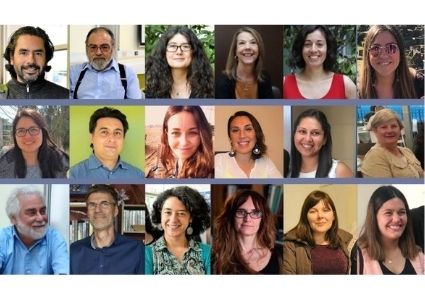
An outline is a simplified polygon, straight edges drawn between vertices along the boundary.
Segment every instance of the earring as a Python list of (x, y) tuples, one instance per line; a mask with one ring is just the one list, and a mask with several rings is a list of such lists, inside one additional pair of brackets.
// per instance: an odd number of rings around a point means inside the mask
[(231, 149), (229, 153), (227, 154), (231, 157), (234, 157), (235, 155), (235, 153), (232, 146)]
[(253, 150), (252, 151), (253, 154), (255, 155), (259, 155), (261, 152), (257, 144), (256, 144)]
[(189, 236), (193, 234), (193, 228), (191, 227), (191, 223), (189, 223), (189, 225), (186, 230), (186, 234)]

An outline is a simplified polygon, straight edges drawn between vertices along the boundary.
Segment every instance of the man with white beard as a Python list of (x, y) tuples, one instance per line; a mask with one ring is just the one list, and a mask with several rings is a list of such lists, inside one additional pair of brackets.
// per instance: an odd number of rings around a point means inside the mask
[(0, 274), (69, 274), (69, 257), (66, 243), (60, 232), (49, 226), (46, 206), (46, 202), (42, 194), (37, 188), (30, 186), (14, 189), (6, 202), (6, 212), (12, 224), (13, 225), (0, 229)]
[(105, 27), (95, 27), (89, 31), (85, 40), (88, 62), (81, 64), (72, 65), (70, 69), (70, 80), (71, 98), (76, 99), (141, 99), (142, 97), (137, 76), (133, 69), (117, 62), (116, 58), (116, 44), (114, 35), (112, 31)]

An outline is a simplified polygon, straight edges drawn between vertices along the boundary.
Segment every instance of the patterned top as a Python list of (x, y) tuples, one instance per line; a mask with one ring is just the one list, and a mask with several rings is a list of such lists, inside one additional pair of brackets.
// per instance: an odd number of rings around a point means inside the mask
[(193, 240), (189, 240), (188, 251), (184, 255), (183, 260), (180, 262), (173, 254), (168, 251), (164, 237), (163, 236), (156, 241), (156, 242), (152, 244), (153, 260), (153, 274), (170, 275), (206, 274), (202, 258), (202, 250), (199, 242)]

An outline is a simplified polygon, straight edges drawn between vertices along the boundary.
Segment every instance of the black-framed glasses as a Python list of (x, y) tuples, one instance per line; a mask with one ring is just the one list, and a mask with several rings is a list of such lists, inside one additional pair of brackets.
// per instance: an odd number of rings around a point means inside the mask
[(392, 55), (396, 53), (399, 49), (398, 45), (395, 43), (390, 43), (383, 46), (377, 45), (373, 45), (369, 48), (369, 52), (373, 57), (377, 57), (382, 53), (381, 50), (385, 50), (385, 53), (389, 55)]
[(96, 53), (99, 48), (102, 53), (104, 53), (109, 52), (111, 48), (112, 47), (108, 44), (95, 45), (91, 44), (86, 47), (88, 48), (90, 52)]
[(91, 202), (87, 202), (87, 208), (91, 210), (95, 210), (99, 205), (99, 208), (103, 210), (103, 209), (107, 209), (114, 205), (115, 205), (115, 203), (107, 201), (102, 201), (99, 203)]
[(263, 214), (262, 211), (258, 210), (253, 210), (250, 212), (247, 211), (243, 209), (238, 209), (237, 211), (236, 209), (235, 216), (238, 218), (244, 218), (248, 216), (248, 215), (253, 219), (257, 219), (261, 218)]
[(192, 48), (191, 44), (185, 43), (180, 45), (175, 44), (171, 44), (167, 45), (166, 50), (169, 52), (176, 52), (180, 47), (181, 51), (186, 52), (190, 51)]
[(25, 136), (27, 132), (32, 136), (35, 136), (39, 134), (41, 129), (38, 127), (32, 126), (34, 127), (27, 128), (29, 129), (24, 128), (20, 128), (16, 129), (16, 133), (15, 131), (16, 136), (20, 137), (24, 137)]

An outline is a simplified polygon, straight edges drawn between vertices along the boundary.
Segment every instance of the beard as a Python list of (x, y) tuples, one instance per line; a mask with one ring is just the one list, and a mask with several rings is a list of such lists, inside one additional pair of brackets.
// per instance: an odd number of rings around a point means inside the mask
[(16, 224), (15, 225), (17, 230), (19, 234), (30, 238), (34, 240), (38, 240), (44, 237), (45, 234), (47, 229), (47, 223), (45, 222), (39, 224), (44, 226), (38, 230), (36, 230), (30, 226), (28, 226), (24, 224), (18, 219)]
[(112, 58), (109, 59), (109, 60), (105, 58), (93, 58), (90, 62), (90, 63), (95, 70), (100, 71), (101, 71), (107, 68), (111, 62), (112, 60)]
[[(14, 65), (14, 69), (16, 73), (19, 80), (25, 83), (30, 83), (36, 81), (44, 71), (44, 67), (40, 66), (36, 64), (27, 64), (29, 65), (15, 66)], [(29, 69), (33, 69), (32, 72), (34, 74), (29, 74), (25, 72), (25, 71)]]

